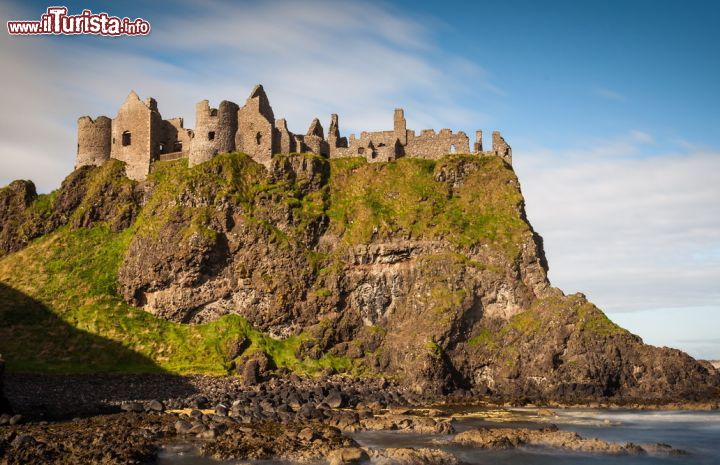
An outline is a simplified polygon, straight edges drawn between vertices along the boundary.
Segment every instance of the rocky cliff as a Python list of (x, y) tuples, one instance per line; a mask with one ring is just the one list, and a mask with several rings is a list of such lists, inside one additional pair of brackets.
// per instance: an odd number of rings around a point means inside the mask
[[(498, 157), (451, 155), (437, 161), (410, 159), (370, 164), (361, 159), (326, 159), (311, 155), (278, 156), (268, 170), (243, 154), (225, 154), (189, 169), (184, 160), (159, 163), (144, 183), (131, 182), (122, 175), (122, 165), (113, 159), (100, 167), (85, 167), (71, 174), (56, 193), (38, 197), (31, 182), (17, 181), (0, 191), (0, 275), (1, 281), (32, 296), (42, 286), (39, 298), (60, 314), (68, 304), (53, 295), (47, 281), (37, 285), (18, 277), (31, 264), (78, 231), (105, 228), (95, 247), (110, 239), (118, 259), (111, 262), (107, 283), (92, 300), (73, 296), (103, 319), (110, 312), (144, 310), (177, 332), (199, 327), (196, 343), (222, 353), (223, 369), (236, 369), (254, 353), (264, 352), (275, 366), (306, 370), (325, 367), (359, 376), (390, 376), (419, 392), (446, 392), (460, 389), (499, 398), (578, 400), (598, 399), (657, 401), (703, 399), (718, 396), (719, 374), (710, 364), (699, 362), (677, 350), (647, 346), (639, 338), (616, 326), (581, 295), (566, 296), (548, 283), (542, 240), (527, 221), (519, 182), (511, 167)], [(156, 339), (113, 328), (110, 319), (106, 327), (96, 324), (82, 328), (121, 341), (170, 369), (181, 345), (166, 329)], [(84, 281), (95, 269), (92, 260), (78, 260), (71, 273)], [(240, 324), (243, 336), (226, 328), (220, 335), (201, 329), (220, 322)]]

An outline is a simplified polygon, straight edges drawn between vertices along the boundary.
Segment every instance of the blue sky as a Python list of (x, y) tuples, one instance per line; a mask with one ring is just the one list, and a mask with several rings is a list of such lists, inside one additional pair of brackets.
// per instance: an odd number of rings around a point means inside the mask
[[(448, 127), (468, 132), (500, 130), (513, 147), (515, 165), (525, 193), (530, 220), (545, 239), (552, 283), (568, 292), (582, 291), (616, 320), (654, 344), (676, 346), (702, 357), (720, 358), (720, 166), (720, 91), (720, 35), (717, 25), (720, 3), (708, 2), (635, 1), (351, 2), (66, 2), (72, 14), (83, 8), (150, 20), (154, 30), (149, 37), (125, 38), (75, 37), (11, 37), (2, 33), (3, 86), (0, 90), (0, 186), (18, 178), (33, 178), (42, 192), (54, 189), (73, 166), (76, 118), (82, 114), (112, 116), (129, 90), (157, 98), (164, 117), (184, 116), (187, 128), (194, 125), (194, 103), (208, 97), (215, 106), (223, 98), (242, 103), (255, 83), (264, 83), (277, 117), (288, 117), (290, 129), (302, 133), (317, 115), (326, 127), (330, 113), (339, 112), (342, 133), (390, 128), (393, 107), (404, 107), (410, 128)], [(38, 19), (48, 3), (4, 2), (0, 7), (3, 20)]]

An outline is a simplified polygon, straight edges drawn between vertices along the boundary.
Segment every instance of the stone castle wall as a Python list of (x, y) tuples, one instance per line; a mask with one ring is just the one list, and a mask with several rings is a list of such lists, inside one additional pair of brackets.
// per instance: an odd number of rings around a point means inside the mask
[(469, 140), (468, 136), (463, 132), (454, 133), (449, 129), (442, 129), (438, 134), (431, 130), (422, 130), (420, 134), (416, 136), (414, 131), (407, 131), (407, 144), (404, 149), (405, 151), (405, 156), (430, 159), (438, 159), (447, 154), (452, 153), (470, 153)]
[(196, 126), (194, 131), (184, 128), (182, 118), (162, 119), (154, 99), (141, 100), (134, 91), (129, 94), (113, 120), (103, 116), (93, 121), (89, 116), (78, 119), (78, 147), (76, 167), (101, 164), (110, 157), (126, 162), (126, 173), (131, 179), (144, 180), (149, 173), (154, 160), (171, 160), (187, 157), (190, 167), (204, 162), (221, 153), (237, 150), (248, 154), (256, 161), (269, 168), (273, 154), (286, 154), (296, 152), (309, 152), (330, 158), (347, 157), (363, 157), (370, 162), (392, 161), (402, 157), (437, 159), (449, 153), (471, 153), (500, 156), (508, 163), (512, 164), (512, 150), (498, 131), (492, 132), (492, 152), (483, 152), (482, 131), (476, 131), (475, 140), (471, 149), (469, 137), (462, 131), (424, 129), (418, 134), (413, 130), (408, 130), (403, 109), (395, 109), (393, 117), (393, 130), (362, 132), (358, 138), (352, 133), (349, 138), (340, 135), (338, 114), (332, 114), (326, 138), (320, 120), (314, 119), (305, 135), (295, 134), (288, 130), (286, 119), (276, 119), (263, 87), (257, 84), (242, 107), (232, 102), (222, 101), (216, 109), (210, 107), (207, 99), (196, 104)]
[(501, 135), (499, 131), (494, 131), (492, 134), (492, 151), (495, 155), (499, 156), (505, 160), (508, 164), (512, 165), (512, 151), (510, 147), (505, 140)]
[(110, 152), (112, 124), (112, 120), (106, 116), (101, 116), (94, 120), (86, 115), (78, 119), (77, 153), (75, 169), (88, 165), (98, 166), (105, 162), (110, 156)]

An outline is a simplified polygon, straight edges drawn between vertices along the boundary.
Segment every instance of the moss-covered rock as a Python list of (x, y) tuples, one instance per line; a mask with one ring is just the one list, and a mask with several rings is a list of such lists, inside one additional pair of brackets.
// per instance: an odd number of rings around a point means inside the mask
[(239, 370), (255, 373), (258, 364), (312, 374), (327, 369), (355, 375), (393, 377), (419, 392), (440, 392), (461, 388), (505, 398), (587, 399), (601, 397), (663, 400), (681, 396), (701, 398), (717, 393), (718, 372), (678, 351), (652, 348), (617, 326), (582, 296), (566, 296), (549, 285), (542, 241), (527, 220), (518, 180), (510, 166), (494, 156), (453, 155), (434, 161), (408, 158), (386, 163), (368, 163), (363, 159), (328, 159), (299, 153), (276, 157), (268, 169), (242, 154), (231, 152), (189, 169), (185, 160), (155, 163), (149, 178), (140, 184), (123, 177), (122, 163), (112, 160), (101, 166), (83, 168), (70, 175), (57, 192), (37, 197), (31, 184), (19, 181), (0, 191), (0, 252), (7, 254), (0, 259), (0, 333), (12, 369), (38, 371), (112, 371), (231, 372)]

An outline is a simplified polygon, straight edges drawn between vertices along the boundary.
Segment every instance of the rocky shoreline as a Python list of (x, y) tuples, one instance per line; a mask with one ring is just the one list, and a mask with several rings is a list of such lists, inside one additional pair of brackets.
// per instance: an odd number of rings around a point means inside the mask
[[(5, 380), (6, 390), (15, 410), (15, 416), (4, 414), (0, 418), (0, 464), (98, 463), (111, 464), (154, 463), (163, 445), (194, 444), (201, 455), (221, 460), (281, 459), (304, 462), (318, 460), (333, 464), (360, 463), (371, 459), (373, 463), (422, 464), (457, 464), (458, 458), (444, 450), (399, 448), (381, 449), (362, 448), (352, 437), (353, 433), (367, 430), (407, 432), (438, 435), (438, 444), (457, 444), (479, 448), (542, 447), (587, 453), (632, 454), (678, 454), (682, 452), (665, 445), (614, 444), (564, 431), (546, 422), (535, 430), (498, 428), (464, 431), (456, 434), (454, 415), (459, 405), (472, 404), (468, 393), (461, 392), (439, 399), (420, 396), (386, 379), (360, 380), (338, 376), (304, 378), (293, 375), (272, 378), (249, 386), (237, 377), (142, 375), (51, 376), (11, 375)], [(539, 409), (538, 416), (553, 416), (551, 410)], [(717, 408), (717, 404), (705, 404), (704, 409)]]
[(461, 405), (491, 408), (504, 407), (591, 408), (653, 410), (717, 410), (720, 406), (720, 399), (697, 402), (678, 399), (668, 399), (664, 402), (644, 402), (638, 399), (591, 399), (585, 402), (566, 402), (521, 398), (486, 397), (472, 391), (458, 390), (448, 395), (419, 394), (400, 384), (384, 378), (356, 379), (339, 375), (328, 375), (320, 377), (303, 377), (286, 373), (261, 374), (260, 378), (250, 382), (242, 377), (201, 375), (187, 376), (148, 374), (127, 375), (103, 374), (81, 375), (19, 374), (13, 373), (6, 376), (4, 393), (15, 410), (31, 421), (53, 421), (121, 412), (123, 403), (134, 402), (144, 404), (151, 401), (162, 402), (166, 409), (208, 409), (220, 404), (228, 405), (239, 399), (259, 399), (267, 397), (276, 403), (300, 401), (321, 403), (327, 395), (331, 406), (355, 408), (363, 403), (379, 408), (445, 405)]

